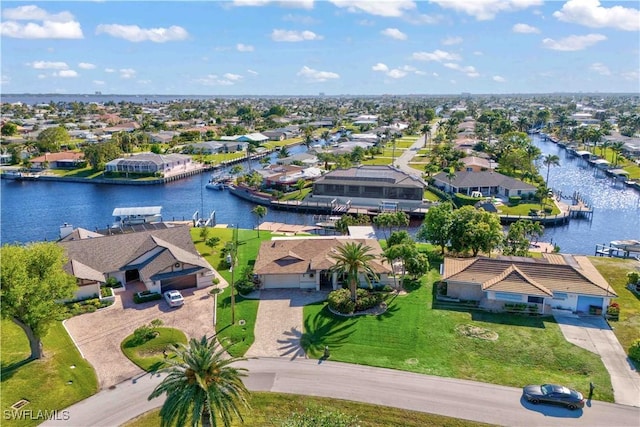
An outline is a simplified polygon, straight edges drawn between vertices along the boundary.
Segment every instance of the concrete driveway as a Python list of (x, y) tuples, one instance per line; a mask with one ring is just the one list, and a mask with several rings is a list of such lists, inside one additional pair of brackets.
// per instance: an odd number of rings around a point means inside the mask
[(244, 357), (287, 357), (293, 359), (307, 356), (300, 346), (300, 341), (303, 331), (303, 306), (315, 302), (322, 301), (327, 298), (328, 292), (318, 291), (311, 291), (296, 289), (273, 289), (269, 290), (260, 290), (253, 293), (248, 297), (260, 299), (255, 328), (255, 341)]
[(640, 407), (640, 375), (634, 368), (612, 330), (604, 318), (594, 316), (554, 315), (566, 340), (571, 343), (599, 355), (610, 375), (616, 403)]
[(126, 291), (117, 294), (115, 303), (110, 307), (71, 318), (63, 323), (82, 354), (94, 367), (101, 388), (107, 388), (135, 376), (144, 374), (142, 370), (126, 358), (119, 347), (122, 341), (138, 327), (155, 319), (162, 319), (164, 326), (180, 329), (190, 338), (199, 338), (205, 335), (209, 337), (215, 334), (213, 323), (213, 298), (208, 293), (209, 289), (192, 289), (181, 291), (185, 299), (184, 307), (170, 308), (164, 300), (135, 304), (132, 297), (135, 292), (145, 289), (142, 284), (129, 284)]

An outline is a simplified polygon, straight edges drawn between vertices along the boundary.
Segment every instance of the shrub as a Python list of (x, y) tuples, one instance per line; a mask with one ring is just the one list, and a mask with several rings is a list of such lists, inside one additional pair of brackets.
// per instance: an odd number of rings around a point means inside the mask
[(640, 283), (640, 272), (634, 271), (629, 271), (626, 275), (628, 284), (633, 284)]
[(100, 288), (100, 293), (102, 298), (109, 297), (113, 296), (113, 292), (111, 288), (106, 286)]
[(255, 290), (255, 284), (250, 281), (243, 279), (236, 283), (235, 284), (234, 286), (237, 291), (240, 295), (246, 295), (250, 293)]
[(119, 281), (114, 277), (108, 277), (105, 283), (105, 286), (113, 288), (118, 288), (122, 287), (122, 283)]
[(355, 307), (355, 303), (351, 299), (351, 292), (347, 289), (340, 289), (331, 292), (328, 296), (328, 303), (330, 308), (335, 311), (340, 313), (347, 314), (353, 313)]
[(156, 300), (160, 300), (163, 296), (159, 293), (150, 292), (151, 291), (146, 291), (135, 293), (133, 298), (135, 303), (142, 303)]
[(357, 295), (355, 307), (355, 311), (363, 311), (376, 306), (383, 300), (382, 294), (378, 293), (371, 293), (366, 290), (362, 289), (358, 289), (356, 292)]
[(212, 280), (212, 284), (216, 285), (220, 283), (220, 279), (218, 277), (214, 277)]
[(509, 196), (509, 204), (513, 206), (519, 205), (522, 199), (520, 196)]
[(132, 342), (137, 346), (145, 343), (156, 337), (158, 333), (151, 324), (148, 325), (143, 325), (134, 330)]
[(637, 362), (640, 362), (640, 339), (636, 339), (633, 343), (629, 349), (629, 357), (633, 360)]

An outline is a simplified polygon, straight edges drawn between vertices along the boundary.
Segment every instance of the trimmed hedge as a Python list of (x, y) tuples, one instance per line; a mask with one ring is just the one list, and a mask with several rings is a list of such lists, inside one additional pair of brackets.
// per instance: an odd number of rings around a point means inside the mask
[(331, 292), (328, 297), (328, 303), (330, 308), (338, 313), (347, 314), (351, 314), (355, 312), (363, 311), (374, 307), (380, 304), (384, 298), (382, 293), (370, 292), (367, 290), (360, 288), (356, 290), (356, 303), (351, 298), (351, 293), (349, 289), (341, 289)]
[(143, 303), (151, 301), (160, 300), (163, 296), (159, 293), (155, 293), (147, 290), (145, 291), (136, 293), (133, 297), (135, 303), (140, 304), (138, 303)]

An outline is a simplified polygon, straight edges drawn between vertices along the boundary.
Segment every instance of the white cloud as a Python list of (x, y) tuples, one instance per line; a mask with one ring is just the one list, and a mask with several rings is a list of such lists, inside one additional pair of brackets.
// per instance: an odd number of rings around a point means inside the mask
[(448, 37), (444, 39), (440, 42), (444, 45), (452, 45), (459, 44), (463, 42), (463, 38), (461, 37)]
[(399, 30), (400, 29), (392, 28), (387, 28), (380, 33), (388, 37), (398, 40), (405, 40), (407, 39), (407, 35)]
[(288, 22), (292, 22), (303, 25), (313, 25), (318, 23), (318, 21), (312, 17), (310, 16), (288, 14), (288, 15), (283, 16), (282, 20)]
[(473, 55), (478, 56), (482, 56), (483, 54), (483, 52), (479, 51), (475, 51), (474, 50)]
[(37, 78), (40, 79), (45, 79), (48, 77), (44, 74), (38, 74)]
[(257, 75), (259, 74), (258, 72), (251, 69), (247, 69), (247, 71), (248, 73), (253, 75)]
[[(0, 24), (0, 34), (7, 37), (29, 39), (82, 39), (83, 35), (81, 27), (72, 14), (68, 12), (63, 12), (56, 14), (51, 14), (35, 5), (19, 6), (13, 9), (4, 9), (2, 12), (3, 20)], [(16, 21), (36, 21), (23, 24)]]
[(549, 38), (543, 39), (542, 43), (545, 48), (562, 51), (575, 51), (582, 50), (608, 38), (606, 36), (599, 34), (589, 34), (584, 36), (571, 35), (562, 39), (556, 40)]
[(105, 82), (101, 80), (92, 80), (93, 84), (100, 85), (105, 85)]
[(151, 84), (151, 80), (138, 80), (137, 83), (139, 84), (146, 85)]
[[(617, 5), (609, 8), (602, 7), (599, 0), (569, 0), (563, 5), (562, 9), (553, 13), (554, 17), (561, 21), (575, 23), (594, 28), (598, 28), (609, 27), (621, 30), (630, 31), (640, 31), (640, 10)], [(632, 3), (638, 4), (636, 1)]]
[(416, 10), (416, 5), (414, 1), (408, 0), (398, 0), (388, 1), (379, 0), (373, 1), (351, 0), (328, 0), (337, 7), (342, 8), (346, 8), (350, 13), (362, 12), (377, 16), (390, 17), (402, 17), (406, 12)]
[(611, 75), (611, 72), (607, 66), (602, 63), (597, 62), (590, 65), (589, 69), (601, 75), (603, 75), (607, 76)]
[(210, 74), (200, 79), (196, 79), (195, 82), (207, 86), (230, 86), (234, 84), (234, 82), (227, 79), (221, 78), (218, 75)]
[(271, 36), (272, 40), (279, 42), (296, 42), (312, 40), (319, 40), (323, 39), (323, 37), (314, 33), (314, 32), (306, 30), (304, 31), (297, 31), (289, 30), (273, 29)]
[(11, 80), (9, 76), (4, 74), (2, 75), (0, 75), (0, 85), (6, 85), (10, 84), (10, 80)]
[(188, 32), (183, 28), (179, 26), (172, 26), (168, 28), (153, 28), (145, 29), (135, 25), (105, 24), (99, 24), (96, 29), (96, 34), (106, 34), (117, 38), (121, 38), (133, 42), (151, 41), (157, 43), (163, 43), (169, 41), (176, 41), (188, 39)]
[(414, 52), (411, 57), (412, 59), (422, 61), (434, 61), (438, 62), (449, 61), (456, 61), (462, 58), (457, 54), (444, 51), (438, 49), (432, 52)]
[(126, 69), (121, 69), (119, 70), (120, 74), (120, 77), (124, 79), (130, 79), (135, 77), (136, 73), (137, 72), (133, 69), (129, 68), (124, 68)]
[(498, 75), (496, 75), (492, 77), (492, 80), (496, 82), (501, 83), (505, 82), (507, 80), (503, 77)]
[(73, 78), (78, 77), (78, 73), (74, 70), (62, 70), (55, 73), (53, 74), (56, 75), (59, 77), (66, 78)]
[(87, 69), (87, 70), (91, 69), (95, 69), (96, 67), (96, 65), (91, 63), (88, 63), (82, 62), (78, 64), (78, 67), (82, 69)]
[(28, 66), (29, 64), (32, 68), (37, 69), (52, 69), (61, 70), (68, 69), (69, 67), (67, 63), (63, 62), (36, 61), (32, 63), (27, 63)]
[(265, 6), (269, 4), (274, 4), (278, 5), (282, 7), (297, 8), (308, 9), (312, 9), (314, 4), (314, 0), (283, 0), (279, 1), (275, 0), (234, 0), (233, 3), (234, 6), (255, 6), (259, 7), (261, 6)]
[(630, 71), (621, 73), (621, 76), (626, 80), (637, 82), (640, 78), (640, 73), (636, 70), (632, 71)]
[(116, 70), (112, 68), (105, 68), (105, 70), (103, 70), (107, 73), (112, 73), (116, 72)]
[(242, 43), (238, 43), (236, 46), (236, 49), (240, 52), (250, 52), (254, 51), (254, 47), (251, 45), (246, 45)]
[(230, 73), (226, 73), (222, 76), (226, 79), (232, 81), (238, 81), (242, 79), (242, 76), (237, 74)]
[(541, 31), (537, 28), (524, 23), (518, 23), (514, 25), (513, 24), (512, 31), (515, 33), (522, 33), (527, 34), (534, 33), (538, 33)]
[(402, 78), (406, 76), (407, 74), (407, 72), (403, 70), (399, 69), (391, 69), (387, 74), (388, 77), (396, 79)]
[(378, 63), (373, 66), (372, 65), (372, 70), (375, 71), (383, 72), (387, 72), (389, 69), (387, 65), (383, 63)]
[(477, 77), (480, 75), (479, 74), (473, 66), (461, 66), (460, 64), (454, 63), (445, 63), (444, 66), (451, 69), (459, 71), (465, 74), (469, 77)]
[(330, 79), (338, 79), (340, 78), (339, 74), (333, 72), (325, 71), (321, 71), (310, 68), (304, 65), (296, 75), (303, 77), (309, 81), (314, 82), (324, 82)]
[(431, 0), (431, 3), (435, 3), (445, 9), (452, 9), (469, 15), (474, 17), (479, 21), (493, 19), (498, 13), (505, 12), (510, 12), (528, 8), (532, 6), (539, 6), (543, 4), (543, 0), (454, 0)]

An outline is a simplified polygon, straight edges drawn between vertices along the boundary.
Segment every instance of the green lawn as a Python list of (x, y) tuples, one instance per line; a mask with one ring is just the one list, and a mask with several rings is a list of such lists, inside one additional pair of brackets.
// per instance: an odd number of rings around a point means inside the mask
[[(21, 409), (32, 410), (34, 414), (39, 410), (51, 411), (57, 409), (62, 409), (90, 396), (98, 391), (97, 379), (93, 369), (86, 360), (82, 358), (68, 335), (61, 322), (54, 322), (43, 340), (45, 358), (37, 361), (25, 362), (30, 353), (28, 341), (22, 329), (9, 320), (2, 320), (0, 324), (1, 328), (1, 337), (0, 356), (2, 368), (0, 397), (3, 414), (18, 400), (25, 399), (31, 402)], [(21, 420), (8, 422), (7, 425), (18, 426), (34, 426), (45, 420)]]
[[(421, 287), (389, 302), (389, 311), (377, 317), (343, 318), (331, 315), (322, 303), (304, 307), (304, 328), (303, 345), (311, 350), (310, 357), (320, 357), (318, 349), (330, 346), (332, 360), (365, 365), (384, 367), (446, 377), (459, 378), (518, 387), (528, 383), (556, 382), (587, 391), (591, 380), (597, 385), (594, 398), (598, 400), (614, 401), (609, 375), (598, 356), (568, 343), (552, 317), (533, 317), (436, 309), (432, 308), (432, 282), (440, 276), (432, 269), (428, 279), (423, 279)], [(497, 342), (469, 337), (457, 332), (456, 327), (472, 325), (498, 334)]]
[(310, 194), (312, 190), (312, 187), (308, 187), (303, 189), (301, 190), (303, 191), (296, 190), (285, 194), (280, 200), (284, 201), (297, 200), (303, 200), (306, 196)]
[[(390, 165), (392, 162), (392, 157), (376, 157), (373, 159), (368, 158), (365, 160), (361, 161), (361, 164), (366, 165)], [(396, 156), (396, 160), (397, 158), (399, 156)]]
[(140, 344), (136, 343), (133, 334), (127, 337), (121, 344), (121, 348), (126, 357), (130, 359), (135, 364), (147, 372), (153, 372), (165, 367), (163, 351), (167, 350), (171, 345), (180, 343), (187, 344), (187, 337), (182, 331), (173, 328), (159, 327), (154, 330), (159, 334), (147, 342)]
[[(235, 324), (231, 324), (232, 311), (231, 306), (231, 295), (230, 286), (217, 296), (217, 335), (221, 343), (232, 356), (243, 356), (255, 340), (254, 329), (258, 306), (258, 300), (246, 299), (236, 294), (235, 301)], [(231, 241), (233, 233), (233, 228), (210, 228), (209, 237), (220, 237), (221, 241), (212, 253), (211, 249), (204, 244), (199, 236), (200, 230), (195, 228), (190, 231), (197, 249), (207, 260), (227, 281), (231, 284), (231, 273), (229, 269), (219, 268), (222, 260), (221, 251), (227, 241)], [(238, 264), (233, 275), (241, 273), (246, 266), (252, 266), (256, 259), (260, 244), (263, 240), (271, 240), (271, 233), (264, 231), (258, 232), (254, 230), (238, 229)], [(238, 324), (240, 319), (245, 321), (244, 325)]]
[[(613, 330), (624, 350), (627, 351), (635, 339), (640, 339), (640, 298), (626, 287), (627, 280), (626, 273), (635, 269), (637, 264), (635, 261), (628, 259), (622, 259), (603, 257), (590, 257), (591, 261), (598, 270), (614, 289), (619, 296), (615, 300), (620, 306), (620, 310), (619, 321), (610, 321)], [(640, 363), (635, 363), (636, 368), (640, 370)]]
[[(279, 393), (253, 392), (249, 400), (252, 409), (242, 411), (244, 423), (236, 419), (231, 425), (235, 427), (246, 426), (280, 426), (285, 417), (293, 413), (303, 413), (308, 409), (342, 413), (352, 417), (357, 416), (358, 426), (365, 427), (400, 426), (407, 427), (462, 427), (487, 426), (485, 424), (438, 415), (343, 400), (308, 396), (302, 396)], [(153, 410), (127, 423), (124, 427), (160, 427), (159, 410)]]
[[(529, 212), (532, 210), (540, 211), (541, 207), (540, 203), (521, 203), (514, 206), (502, 205), (498, 206), (498, 213), (505, 215), (512, 215), (529, 216)], [(560, 209), (554, 204), (550, 202), (545, 204), (545, 207), (551, 207), (552, 209), (551, 213), (547, 215), (557, 215), (561, 213)]]

